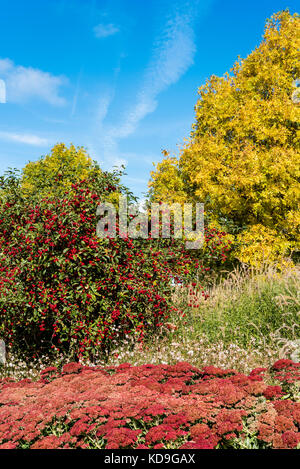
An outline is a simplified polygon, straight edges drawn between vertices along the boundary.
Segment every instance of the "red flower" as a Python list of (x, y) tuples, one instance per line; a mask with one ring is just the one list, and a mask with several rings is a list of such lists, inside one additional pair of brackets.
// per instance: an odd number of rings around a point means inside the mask
[(297, 433), (292, 431), (287, 431), (282, 434), (282, 437), (281, 437), (285, 448), (290, 448), (292, 449), (297, 447), (300, 442), (300, 434), (298, 431)]
[(284, 369), (289, 368), (289, 367), (294, 365), (294, 363), (292, 360), (286, 359), (281, 359), (277, 361), (276, 361), (271, 368), (273, 370), (278, 371)]
[(266, 398), (266, 399), (270, 400), (274, 398), (275, 397), (277, 398), (283, 395), (283, 392), (281, 387), (279, 386), (269, 386), (264, 390), (263, 394)]
[(65, 365), (64, 365), (63, 369), (63, 373), (66, 374), (78, 373), (82, 368), (82, 367), (79, 363), (73, 362)]

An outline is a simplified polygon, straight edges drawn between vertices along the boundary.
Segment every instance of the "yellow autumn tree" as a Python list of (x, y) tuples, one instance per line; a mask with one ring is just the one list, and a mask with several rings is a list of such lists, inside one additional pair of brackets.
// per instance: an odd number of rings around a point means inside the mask
[(300, 126), (300, 107), (295, 90), (300, 74), (300, 19), (298, 14), (291, 15), (289, 11), (283, 11), (275, 14), (267, 21), (262, 42), (245, 60), (239, 58), (229, 73), (222, 77), (212, 76), (199, 89), (200, 97), (195, 107), (196, 117), (190, 137), (181, 150), (178, 159), (167, 156), (162, 162), (157, 164), (150, 183), (150, 191), (153, 198), (165, 200), (169, 198), (201, 201), (205, 203), (205, 211), (213, 220), (237, 233), (237, 256), (240, 260), (257, 265), (267, 258), (273, 261), (299, 248), (300, 156), (299, 148)]
[(66, 191), (72, 192), (72, 185), (86, 179), (92, 179), (101, 176), (104, 182), (106, 174), (112, 176), (112, 186), (115, 186), (115, 191), (109, 191), (103, 198), (118, 207), (121, 188), (126, 189), (121, 183), (122, 170), (117, 170), (110, 173), (103, 172), (97, 162), (91, 159), (84, 147), (76, 147), (72, 144), (68, 147), (63, 143), (57, 143), (51, 150), (50, 154), (42, 157), (35, 162), (30, 162), (23, 168), (21, 178), (21, 192), (24, 197), (36, 197), (40, 198), (47, 197), (62, 197)]
[(150, 172), (153, 180), (150, 185), (150, 194), (151, 198), (168, 203), (176, 202), (179, 203), (185, 203), (187, 195), (178, 165), (178, 160), (174, 157), (170, 157), (169, 153), (165, 150), (162, 152), (165, 157), (161, 162), (157, 164), (157, 171)]
[(90, 172), (95, 169), (95, 165), (83, 147), (76, 148), (72, 143), (69, 148), (63, 143), (59, 143), (53, 147), (50, 154), (40, 158), (38, 161), (28, 163), (23, 170), (22, 175), (22, 191), (26, 194), (38, 194), (42, 196), (47, 195), (54, 194), (59, 194), (72, 186), (70, 185), (86, 178)]

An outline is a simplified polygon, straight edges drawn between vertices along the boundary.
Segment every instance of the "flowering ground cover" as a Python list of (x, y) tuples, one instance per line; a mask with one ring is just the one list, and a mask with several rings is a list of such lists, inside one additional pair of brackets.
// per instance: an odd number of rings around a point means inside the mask
[(50, 449), (59, 448), (140, 449), (177, 448), (186, 449), (241, 448), (295, 448), (300, 445), (300, 363), (295, 363), (290, 360), (279, 360), (270, 368), (256, 368), (248, 375), (229, 369), (222, 369), (211, 366), (199, 369), (183, 361), (174, 365), (150, 365), (132, 366), (126, 363), (116, 367), (84, 366), (78, 363), (70, 363), (64, 366), (60, 372), (55, 366), (44, 369), (38, 382), (27, 379), (17, 381), (7, 378), (0, 380), (0, 448), (17, 448)]

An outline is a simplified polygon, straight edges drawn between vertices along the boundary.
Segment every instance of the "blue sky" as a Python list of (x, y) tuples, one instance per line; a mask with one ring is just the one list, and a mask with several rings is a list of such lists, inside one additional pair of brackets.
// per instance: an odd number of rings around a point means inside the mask
[(276, 1), (190, 0), (13, 0), (9, 2), (0, 0), (0, 78), (6, 87), (5, 103), (0, 89), (0, 174), (8, 167), (22, 168), (29, 161), (33, 161), (48, 153), (55, 143), (62, 142), (86, 147), (93, 158), (106, 170), (115, 165), (125, 164), (127, 174), (122, 181), (139, 197), (146, 192), (152, 163), (162, 160), (161, 150), (165, 149), (176, 154), (184, 139), (188, 137), (193, 121), (198, 88), (211, 74), (222, 75), (231, 68), (238, 55), (245, 57), (260, 43), (266, 18), (278, 11), (288, 7), (293, 14), (296, 10), (295, 0)]

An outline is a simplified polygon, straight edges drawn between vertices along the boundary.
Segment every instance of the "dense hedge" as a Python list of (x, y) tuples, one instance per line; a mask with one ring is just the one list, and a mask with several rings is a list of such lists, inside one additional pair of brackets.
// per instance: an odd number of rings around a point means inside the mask
[[(75, 184), (60, 196), (42, 197), (23, 197), (16, 177), (11, 175), (3, 185), (0, 209), (0, 334), (10, 350), (23, 356), (48, 354), (52, 351), (67, 353), (71, 357), (87, 356), (91, 358), (96, 354), (108, 354), (119, 341), (129, 336), (141, 341), (148, 334), (156, 330), (168, 316), (172, 308), (171, 302), (172, 278), (184, 282), (198, 269), (204, 272), (208, 268), (195, 258), (196, 252), (184, 250), (184, 245), (180, 240), (132, 239), (123, 239), (118, 236), (114, 239), (101, 239), (96, 236), (97, 215), (96, 210), (99, 203), (113, 194), (126, 192), (118, 183), (118, 179), (115, 173), (104, 173), (100, 171), (87, 179)], [(227, 256), (220, 250), (215, 254), (217, 244), (221, 244), (222, 233), (206, 233), (210, 241), (210, 250), (204, 255), (221, 261)]]

